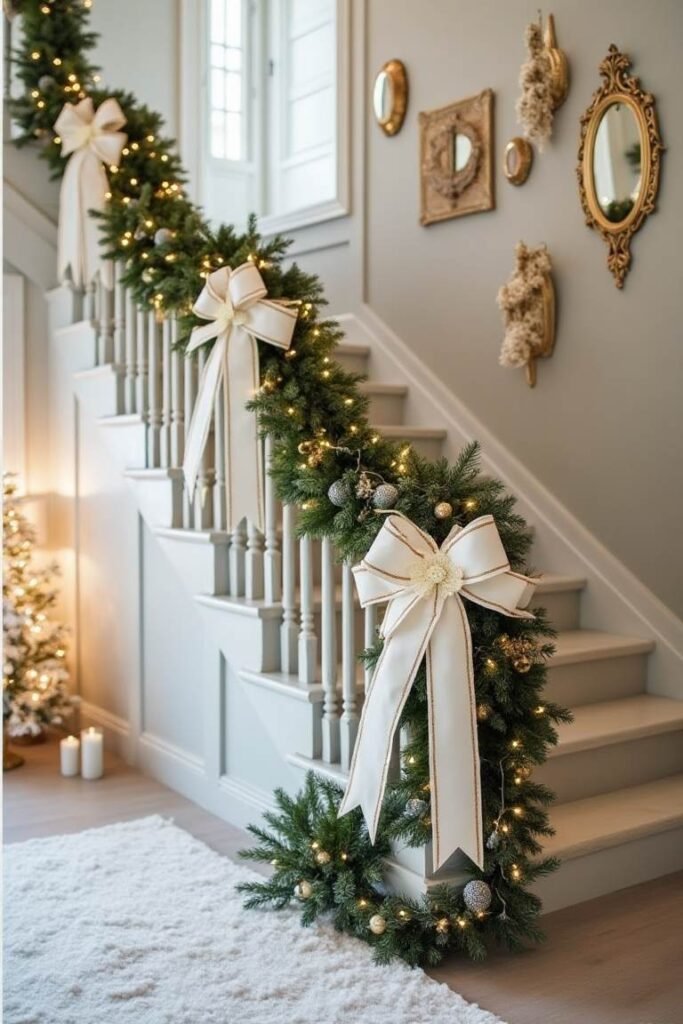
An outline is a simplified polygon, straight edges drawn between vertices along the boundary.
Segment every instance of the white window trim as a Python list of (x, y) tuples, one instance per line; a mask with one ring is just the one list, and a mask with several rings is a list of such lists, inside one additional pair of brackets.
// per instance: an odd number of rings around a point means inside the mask
[[(206, 156), (204, 140), (207, 76), (205, 45), (205, 3), (194, 0), (180, 0), (180, 119), (179, 146), (189, 177), (189, 190), (195, 201), (202, 202), (201, 187)], [(265, 235), (298, 229), (349, 215), (351, 211), (350, 124), (351, 70), (350, 50), (351, 40), (351, 0), (337, 0), (336, 38), (337, 84), (336, 196), (332, 199), (281, 214), (258, 216), (259, 230)]]

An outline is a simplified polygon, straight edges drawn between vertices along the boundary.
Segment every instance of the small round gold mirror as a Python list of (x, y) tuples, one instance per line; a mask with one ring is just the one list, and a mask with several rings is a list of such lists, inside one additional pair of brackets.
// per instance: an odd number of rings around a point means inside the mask
[(376, 77), (373, 90), (373, 111), (378, 124), (386, 134), (390, 136), (398, 133), (403, 123), (407, 106), (408, 90), (406, 68), (400, 60), (391, 60), (382, 67)]
[(529, 142), (524, 137), (514, 137), (506, 146), (503, 163), (503, 171), (507, 180), (513, 185), (522, 185), (528, 178), (533, 158), (533, 150)]

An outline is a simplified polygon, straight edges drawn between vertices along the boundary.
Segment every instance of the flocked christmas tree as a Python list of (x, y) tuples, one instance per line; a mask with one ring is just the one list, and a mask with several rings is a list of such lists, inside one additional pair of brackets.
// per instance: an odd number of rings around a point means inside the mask
[(9, 736), (37, 736), (45, 725), (61, 724), (71, 711), (71, 701), (67, 687), (69, 676), (65, 665), (66, 645), (66, 628), (49, 616), (59, 594), (53, 583), (59, 568), (54, 564), (39, 568), (35, 559), (35, 530), (20, 509), (16, 494), (16, 482), (7, 473), (4, 478), (3, 537), (3, 623), (4, 645), (3, 686), (3, 719)]

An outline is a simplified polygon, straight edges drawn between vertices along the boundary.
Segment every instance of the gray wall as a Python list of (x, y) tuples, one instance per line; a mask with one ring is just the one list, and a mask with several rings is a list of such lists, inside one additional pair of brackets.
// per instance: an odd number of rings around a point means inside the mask
[[(559, 44), (569, 54), (571, 90), (555, 121), (555, 136), (520, 189), (508, 185), (499, 169), (506, 140), (519, 133), (514, 111), (525, 24), (537, 16), (535, 1), (368, 0), (367, 68), (370, 75), (388, 58), (399, 57), (407, 64), (411, 90), (407, 121), (400, 135), (389, 140), (372, 124), (367, 130), (367, 301), (473, 411), (601, 541), (674, 610), (683, 615), (682, 548), (683, 264), (679, 252), (683, 222), (683, 154), (680, 111), (683, 6), (679, 0), (655, 0), (646, 6), (636, 0), (558, 0), (553, 4)], [(575, 176), (580, 116), (599, 84), (598, 65), (612, 41), (631, 56), (644, 87), (655, 94), (665, 145), (659, 208), (634, 239), (632, 271), (620, 293), (606, 267), (606, 244), (584, 225)], [(488, 86), (495, 90), (496, 210), (424, 228), (418, 224), (418, 113), (475, 93)], [(512, 268), (514, 244), (546, 242), (554, 262), (559, 308), (556, 354), (539, 368), (539, 385), (531, 392), (521, 371), (504, 370), (496, 364), (502, 329), (494, 296)]]

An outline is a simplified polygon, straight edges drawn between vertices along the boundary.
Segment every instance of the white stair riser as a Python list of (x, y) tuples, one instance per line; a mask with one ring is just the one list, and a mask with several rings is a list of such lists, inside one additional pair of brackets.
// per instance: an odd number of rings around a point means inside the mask
[(123, 378), (109, 366), (98, 368), (97, 373), (76, 374), (74, 380), (76, 394), (85, 407), (97, 418), (104, 416), (116, 416), (121, 412), (123, 405)]
[(334, 358), (342, 367), (348, 373), (367, 375), (368, 371), (368, 356), (365, 354), (358, 354), (346, 351), (342, 345), (335, 353)]
[(393, 425), (402, 425), (404, 421), (405, 396), (390, 393), (370, 392), (369, 396), (369, 418), (371, 422)]
[[(599, 850), (585, 856), (562, 861), (559, 871), (537, 881), (532, 889), (543, 900), (543, 912), (548, 913), (573, 905), (580, 901), (591, 899), (683, 869), (683, 828), (679, 827), (666, 832), (649, 835), (629, 842)], [(628, 900), (628, 893), (623, 893), (623, 899)]]
[(576, 707), (635, 695), (644, 692), (647, 675), (647, 655), (642, 654), (603, 659), (591, 660), (565, 665), (550, 665), (547, 679), (546, 694), (548, 698), (565, 706)]
[(536, 593), (531, 602), (532, 607), (541, 607), (545, 609), (546, 615), (552, 626), (558, 631), (575, 630), (579, 626), (581, 590), (574, 589), (563, 591), (555, 591), (544, 593)]
[(169, 560), (186, 585), (191, 594), (225, 594), (228, 589), (228, 544), (198, 543), (186, 539), (157, 535), (157, 539)]
[[(413, 451), (431, 461), (439, 459), (443, 454), (443, 439), (439, 438), (429, 438), (409, 436), (407, 437), (391, 438), (391, 440), (401, 443), (410, 444)], [(371, 423), (378, 422), (371, 419)]]
[[(226, 614), (224, 610), (202, 603), (200, 599), (202, 614), (215, 643), (220, 649), (229, 665), (233, 665), (239, 660), (239, 668), (255, 672), (271, 672), (277, 669), (279, 661), (279, 621), (275, 618), (261, 619), (255, 615)], [(240, 652), (237, 660), (235, 652)]]
[(683, 731), (672, 731), (581, 751), (554, 756), (534, 772), (534, 779), (548, 785), (554, 792), (558, 801), (568, 802), (648, 782), (683, 771)]
[(128, 423), (122, 423), (113, 418), (111, 423), (107, 423), (106, 420), (100, 420), (99, 424), (106, 433), (106, 443), (122, 470), (142, 468), (146, 465), (146, 427), (142, 422)]
[(183, 485), (181, 480), (167, 478), (158, 480), (150, 479), (127, 479), (133, 489), (142, 515), (148, 525), (152, 528), (178, 528), (182, 526), (182, 507)]

